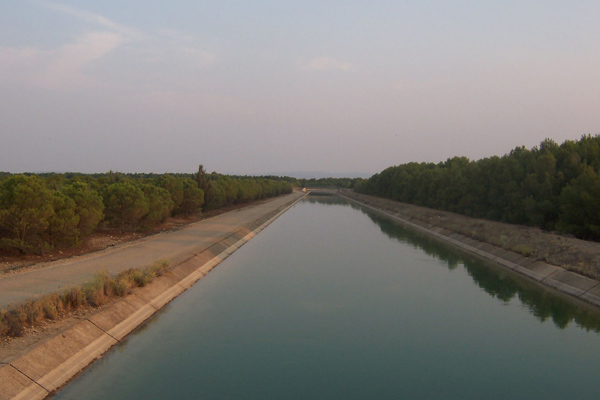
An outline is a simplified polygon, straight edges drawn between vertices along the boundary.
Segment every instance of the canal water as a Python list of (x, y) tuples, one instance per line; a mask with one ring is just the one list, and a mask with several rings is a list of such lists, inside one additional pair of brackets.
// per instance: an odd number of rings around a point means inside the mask
[(600, 399), (600, 316), (594, 309), (470, 257), (407, 230), (339, 198), (307, 198), (295, 206), (171, 304), (56, 395), (55, 399), (474, 399)]

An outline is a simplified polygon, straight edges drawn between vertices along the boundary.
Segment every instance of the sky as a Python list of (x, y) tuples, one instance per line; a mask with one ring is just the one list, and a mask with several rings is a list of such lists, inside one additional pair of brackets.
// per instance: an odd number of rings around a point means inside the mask
[(0, 9), (0, 172), (194, 172), (202, 163), (208, 171), (247, 175), (326, 172), (341, 175), (371, 174), (406, 162), (440, 162), (457, 155), (474, 159), (505, 154), (517, 146), (533, 147), (548, 137), (560, 143), (600, 132), (600, 2), (579, 0), (401, 1), (274, 0), (270, 1), (190, 0), (75, 1), (3, 0)]

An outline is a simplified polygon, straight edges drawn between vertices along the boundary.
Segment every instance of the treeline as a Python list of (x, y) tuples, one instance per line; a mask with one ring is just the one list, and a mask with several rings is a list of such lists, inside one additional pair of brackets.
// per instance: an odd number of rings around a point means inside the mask
[(407, 203), (464, 214), (469, 216), (517, 224), (523, 224), (573, 234), (578, 238), (600, 241), (600, 136), (584, 135), (577, 141), (566, 141), (560, 145), (549, 139), (544, 140), (540, 145), (529, 150), (524, 147), (518, 147), (502, 157), (496, 156), (473, 161), (465, 157), (455, 157), (440, 163), (411, 163), (390, 167), (366, 180), (357, 184), (355, 188), (357, 192), (383, 197)]
[[(290, 184), (294, 187), (305, 188), (303, 187), (312, 188), (346, 188), (350, 189), (355, 187), (356, 183), (365, 180), (362, 178), (336, 178), (332, 177), (318, 178), (298, 178), (287, 176), (275, 176), (270, 175), (266, 176), (254, 177), (256, 179), (266, 179), (286, 182)], [(234, 178), (239, 178), (243, 179), (248, 177), (240, 176), (231, 176)]]
[(322, 188), (354, 188), (357, 182), (365, 180), (361, 178), (335, 178), (330, 177), (324, 178), (297, 179), (297, 187)]
[(231, 176), (219, 174), (214, 172), (210, 174), (205, 174), (201, 166), (200, 170), (196, 177), (199, 187), (204, 191), (206, 203), (204, 209), (211, 210), (260, 199), (272, 197), (292, 192), (294, 185), (285, 179), (278, 179), (262, 177), (240, 176)]
[(205, 210), (210, 210), (292, 192), (292, 185), (284, 180), (248, 177), (237, 178), (215, 173), (208, 174), (201, 165), (197, 174), (128, 174), (111, 172), (103, 174), (18, 174), (0, 173), (0, 250), (22, 253), (42, 253), (49, 249), (76, 246), (84, 238), (92, 234), (98, 227), (117, 229), (121, 231), (147, 231), (171, 216), (178, 214), (189, 215)]

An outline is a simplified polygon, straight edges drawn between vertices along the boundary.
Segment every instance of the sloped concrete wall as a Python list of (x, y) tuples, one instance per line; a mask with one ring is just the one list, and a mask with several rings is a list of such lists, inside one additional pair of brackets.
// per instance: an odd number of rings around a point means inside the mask
[(408, 219), (399, 214), (387, 209), (378, 208), (363, 202), (346, 192), (339, 195), (368, 209), (398, 222), (405, 226), (427, 234), (452, 245), (465, 252), (479, 257), (519, 273), (542, 284), (579, 298), (600, 307), (600, 282), (550, 264), (528, 258), (518, 254), (465, 236), (461, 234), (414, 219)]
[(113, 346), (118, 343), (165, 305), (189, 288), (230, 255), (246, 243), (297, 202), (305, 196), (294, 198), (291, 202), (266, 214), (202, 252), (182, 261), (167, 274), (152, 283), (113, 303), (64, 332), (40, 345), (24, 356), (0, 365), (0, 399), (23, 399), (28, 400), (43, 399), (58, 390), (78, 373), (100, 357)]

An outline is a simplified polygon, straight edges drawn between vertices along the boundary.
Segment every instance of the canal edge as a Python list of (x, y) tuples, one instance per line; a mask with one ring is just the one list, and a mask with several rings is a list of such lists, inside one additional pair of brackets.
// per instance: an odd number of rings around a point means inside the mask
[(518, 273), (542, 285), (570, 295), (594, 305), (600, 307), (600, 282), (567, 270), (561, 267), (552, 265), (541, 261), (534, 260), (496, 246), (470, 238), (459, 233), (454, 232), (416, 220), (410, 221), (388, 211), (369, 205), (342, 193), (338, 192), (339, 196), (362, 206), (378, 214), (398, 222), (405, 226), (426, 234), (461, 250), (467, 253)]
[(120, 342), (158, 311), (201, 279), (209, 272), (309, 194), (307, 193), (269, 212), (206, 249), (180, 262), (168, 273), (148, 286), (138, 289), (131, 294), (114, 302), (65, 331), (36, 347), (26, 354), (14, 360), (0, 364), (0, 399), (44, 399), (56, 393), (79, 373), (101, 357), (111, 348)]

